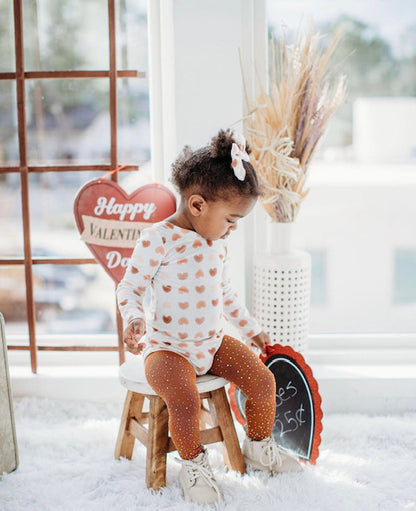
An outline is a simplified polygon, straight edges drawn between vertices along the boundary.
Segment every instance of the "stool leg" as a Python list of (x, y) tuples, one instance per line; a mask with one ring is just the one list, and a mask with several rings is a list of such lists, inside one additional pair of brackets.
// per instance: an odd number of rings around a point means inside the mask
[(133, 449), (135, 440), (134, 436), (130, 434), (129, 429), (130, 417), (139, 417), (142, 410), (144, 399), (144, 395), (138, 394), (128, 390), (126, 397), (122, 414), (120, 426), (115, 449), (115, 458), (120, 460), (120, 457), (124, 457), (128, 459), (132, 458)]
[(246, 473), (245, 463), (242, 454), (231, 413), (229, 403), (223, 386), (222, 388), (212, 391), (210, 402), (214, 404), (216, 418), (222, 433), (223, 439), (223, 454), (225, 462), (229, 468), (244, 474)]
[(166, 471), (167, 453), (169, 440), (168, 433), (168, 411), (165, 403), (159, 396), (148, 396), (150, 400), (148, 438), (146, 468), (146, 483), (148, 488), (157, 489), (166, 486)]

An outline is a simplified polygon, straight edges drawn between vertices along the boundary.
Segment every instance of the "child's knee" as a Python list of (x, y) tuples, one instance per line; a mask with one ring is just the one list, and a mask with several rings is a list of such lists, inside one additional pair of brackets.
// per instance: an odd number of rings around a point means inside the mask
[(251, 397), (259, 400), (265, 402), (272, 400), (274, 401), (276, 396), (276, 384), (274, 376), (270, 370), (264, 366), (260, 376), (256, 380), (256, 384), (253, 389)]
[(191, 391), (190, 392), (172, 393), (172, 395), (167, 395), (165, 399), (166, 404), (170, 415), (180, 415), (185, 418), (186, 417), (193, 417), (198, 415), (201, 406), (200, 399), (198, 391), (195, 392)]
[(275, 378), (272, 372), (268, 369), (267, 368), (267, 372), (266, 381), (267, 379), (266, 387), (266, 391), (267, 389), (269, 395), (273, 396), (273, 400), (275, 398), (276, 394), (276, 383)]

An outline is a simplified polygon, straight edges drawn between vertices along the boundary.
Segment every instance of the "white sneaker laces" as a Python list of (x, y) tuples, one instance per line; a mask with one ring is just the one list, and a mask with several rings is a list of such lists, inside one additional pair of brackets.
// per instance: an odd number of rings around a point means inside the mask
[(207, 457), (205, 456), (198, 461), (192, 460), (184, 460), (177, 458), (175, 459), (185, 466), (187, 470), (187, 474), (192, 487), (196, 483), (198, 478), (202, 478), (206, 482), (208, 486), (214, 489), (218, 496), (222, 496), (216, 482), (210, 466), (209, 466)]
[(277, 444), (273, 440), (270, 436), (265, 442), (262, 448), (262, 453), (260, 458), (260, 462), (265, 466), (272, 470), (273, 466), (277, 464), (277, 465), (282, 466), (283, 460), (282, 453)]

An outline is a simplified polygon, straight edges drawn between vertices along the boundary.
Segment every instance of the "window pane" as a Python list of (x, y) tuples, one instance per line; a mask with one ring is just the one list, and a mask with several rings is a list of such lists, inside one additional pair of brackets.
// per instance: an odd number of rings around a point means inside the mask
[[(366, 2), (339, 3), (328, 0), (313, 0), (303, 3), (300, 11), (298, 2), (268, 0), (267, 4), (269, 31), (279, 39), (284, 38), (289, 45), (293, 42), (298, 31), (309, 32), (309, 18), (314, 21), (314, 32), (322, 34), (318, 42), (324, 48), (329, 44), (336, 30), (342, 25), (342, 36), (329, 63), (329, 78), (345, 74), (347, 83), (346, 101), (330, 121), (307, 171), (310, 192), (301, 205), (295, 224), (296, 247), (312, 249), (312, 294), (310, 320), (310, 330), (312, 334), (329, 333), (351, 334), (374, 333), (416, 333), (416, 263), (414, 241), (414, 227), (416, 223), (416, 138), (414, 124), (416, 113), (416, 84), (414, 68), (416, 55), (416, 10), (413, 3), (403, 0), (395, 2), (378, 2), (376, 12), (373, 4)], [(324, 270), (325, 277), (317, 275)], [(398, 23), (389, 23), (394, 18)]]
[(18, 158), (17, 122), (15, 86), (15, 82), (11, 81), (0, 81), (0, 166), (17, 166)]
[(29, 174), (32, 251), (34, 256), (53, 256), (69, 258), (74, 257), (93, 257), (81, 239), (75, 221), (73, 211), (73, 204), (78, 191), (84, 184), (92, 179), (100, 177), (101, 173), (85, 172), (50, 172), (46, 173), (33, 173)]
[(13, 16), (13, 2), (6, 0), (2, 0), (0, 3), (0, 45), (1, 51), (0, 68), (0, 72), (15, 72), (14, 44), (14, 33), (13, 29), (14, 25)]
[(398, 250), (395, 252), (394, 265), (394, 302), (397, 304), (416, 304), (416, 249), (414, 250)]
[(22, 215), (21, 201), (20, 180), (20, 173), (10, 173), (0, 176), (0, 229), (2, 236), (0, 246), (0, 258), (23, 256), (23, 238)]
[(142, 71), (146, 71), (148, 66), (147, 13), (147, 0), (118, 0), (116, 3), (116, 13), (117, 17), (116, 32), (117, 38), (116, 42), (117, 46), (117, 67), (120, 69), (134, 69)]
[[(299, 28), (305, 31), (309, 29), (308, 20), (313, 20), (315, 31), (323, 35), (321, 44), (325, 46), (341, 24), (343, 28), (342, 37), (331, 59), (331, 72), (338, 74), (345, 74), (347, 78), (348, 88), (346, 101), (331, 120), (329, 128), (322, 140), (316, 156), (327, 159), (353, 159), (357, 150), (354, 146), (360, 140), (355, 140), (355, 119), (354, 104), (357, 99), (375, 97), (386, 99), (393, 96), (402, 97), (414, 97), (416, 93), (415, 68), (416, 43), (415, 39), (416, 13), (413, 2), (402, 0), (395, 2), (378, 2), (376, 12), (371, 2), (334, 2), (330, 0), (314, 0), (303, 2), (300, 10), (298, 2), (267, 0), (269, 31), (280, 38), (284, 35), (290, 44)], [(390, 119), (388, 105), (383, 112), (382, 126), (392, 127), (391, 133), (395, 139), (395, 129), (403, 130), (405, 139), (410, 140), (402, 121), (398, 126), (396, 118)], [(379, 122), (373, 118), (365, 119), (366, 124), (372, 128), (379, 128)], [(379, 145), (390, 142), (387, 136), (383, 142), (378, 141), (378, 147), (385, 153), (385, 149)], [(397, 17), (398, 10), (402, 16)]]
[(35, 296), (38, 334), (80, 334), (116, 333), (115, 307), (115, 294), (114, 283), (99, 266), (81, 265), (42, 265), (33, 266), (35, 281), (34, 294)]
[(23, 266), (0, 266), (0, 310), (4, 316), (5, 320), (6, 337), (10, 334), (21, 334), (28, 335), (28, 331), (26, 307), (26, 296), (25, 275)]
[(310, 251), (312, 265), (311, 278), (311, 304), (316, 305), (323, 305), (327, 303), (327, 270), (326, 253), (322, 250)]
[(27, 70), (35, 71), (78, 70), (95, 70), (108, 69), (109, 65), (108, 48), (108, 9), (106, 0), (91, 0), (87, 1), (79, 0), (26, 0), (23, 3), (24, 29), (25, 65)]
[(96, 79), (58, 80), (31, 80), (27, 82), (27, 132), (29, 165), (60, 164), (68, 163), (75, 164), (109, 163), (110, 139), (110, 123), (108, 94), (109, 90), (109, 79)]
[(133, 79), (118, 79), (118, 156), (121, 163), (128, 162), (134, 164), (141, 164), (146, 161), (150, 161), (150, 130), (149, 107), (148, 81), (144, 79), (131, 78)]
[[(294, 227), (294, 246), (300, 248), (314, 247), (314, 251), (324, 250), (326, 260), (327, 300), (325, 304), (312, 303), (310, 317), (310, 331), (314, 334), (335, 332), (342, 333), (416, 332), (416, 302), (415, 298), (416, 280), (416, 249), (405, 250), (400, 247), (414, 245), (414, 227), (416, 220), (416, 177), (411, 170), (408, 175), (404, 175), (394, 166), (379, 183), (368, 180), (361, 168), (361, 181), (356, 182), (351, 168), (342, 173), (331, 165), (331, 182), (327, 173), (327, 183), (320, 182), (317, 172), (311, 180), (310, 193), (302, 207)], [(317, 261), (313, 257), (312, 264)], [(313, 172), (319, 169), (314, 167)]]

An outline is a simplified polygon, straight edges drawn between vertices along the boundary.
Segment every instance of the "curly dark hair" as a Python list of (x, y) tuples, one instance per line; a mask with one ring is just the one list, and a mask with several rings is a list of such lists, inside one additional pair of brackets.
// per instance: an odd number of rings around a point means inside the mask
[[(239, 195), (245, 197), (256, 198), (262, 194), (256, 173), (250, 162), (242, 161), (247, 174), (242, 182), (234, 174), (231, 164), (231, 147), (234, 141), (232, 130), (220, 130), (216, 136), (212, 138), (210, 145), (194, 151), (187, 145), (172, 166), (172, 176), (171, 180), (181, 194), (188, 192), (201, 194), (207, 200), (227, 200), (232, 196)], [(246, 146), (246, 153), (251, 153), (250, 148)]]

